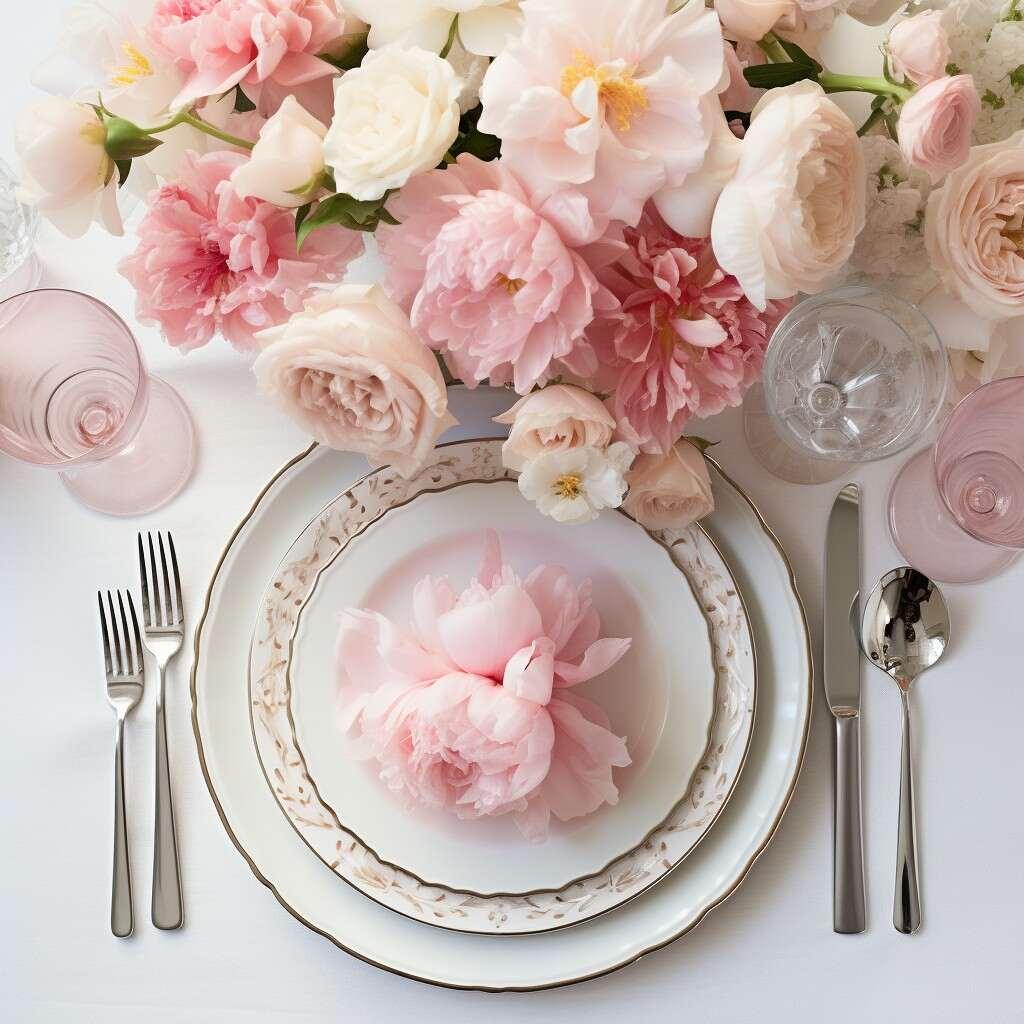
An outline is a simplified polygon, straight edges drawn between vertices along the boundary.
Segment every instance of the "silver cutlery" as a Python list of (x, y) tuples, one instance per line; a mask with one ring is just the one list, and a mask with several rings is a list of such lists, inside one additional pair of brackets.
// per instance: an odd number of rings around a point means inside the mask
[(849, 484), (839, 492), (829, 518), (826, 542), (824, 624), (824, 689), (835, 722), (833, 927), (836, 932), (846, 934), (863, 932), (866, 924), (861, 807), (860, 725), (860, 649), (850, 627), (852, 621), (859, 620), (860, 558), (860, 492), (857, 484)]
[[(165, 685), (167, 665), (180, 649), (184, 635), (181, 584), (173, 539), (168, 532), (166, 551), (163, 535), (158, 532), (155, 550), (152, 533), (148, 534), (145, 546), (140, 532), (137, 539), (146, 646), (156, 661), (158, 670), (155, 729), (156, 737), (156, 765), (153, 879), (151, 913), (153, 924), (162, 929), (180, 928), (183, 921), (183, 906), (169, 767), (165, 710)], [(159, 575), (158, 570), (157, 549), (159, 553)]]
[(111, 593), (106, 591), (106, 607), (102, 593), (97, 594), (98, 599), (105, 668), (107, 697), (117, 716), (115, 747), (114, 786), (114, 832), (111, 910), (111, 930), (116, 937), (131, 936), (134, 928), (124, 786), (124, 727), (127, 716), (142, 699), (144, 679), (144, 657), (138, 621), (130, 593), (117, 592), (117, 612)]
[(910, 689), (916, 678), (941, 658), (949, 642), (950, 620), (946, 604), (938, 585), (911, 567), (900, 567), (883, 576), (866, 602), (861, 632), (861, 644), (869, 659), (896, 682), (901, 696), (903, 727), (897, 861), (893, 916), (894, 927), (905, 935), (915, 932), (921, 924), (921, 904), (918, 876), (916, 826), (912, 767)]

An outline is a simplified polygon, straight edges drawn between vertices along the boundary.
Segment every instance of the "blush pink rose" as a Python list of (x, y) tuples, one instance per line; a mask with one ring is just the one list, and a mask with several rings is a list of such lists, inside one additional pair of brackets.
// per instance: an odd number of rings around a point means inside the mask
[(619, 798), (611, 769), (631, 763), (624, 742), (612, 733), (602, 709), (566, 690), (609, 669), (628, 651), (629, 640), (600, 638), (600, 619), (591, 601), (589, 580), (577, 586), (560, 566), (539, 566), (523, 581), (502, 561), (497, 536), (490, 533), (481, 571), (460, 595), (445, 579), (423, 578), (413, 593), (412, 634), (406, 634), (378, 613), (356, 609), (343, 611), (337, 648), (339, 727), (353, 735), (355, 756), (377, 759), (384, 784), (407, 798), (469, 818), (513, 814), (523, 834), (534, 841), (545, 837), (551, 813), (563, 821), (586, 814)]
[(694, 443), (682, 438), (665, 455), (639, 455), (627, 476), (629, 490), (622, 507), (642, 525), (650, 529), (683, 529), (712, 512), (715, 506), (707, 463), (700, 449)]
[(647, 209), (637, 228), (624, 231), (624, 247), (619, 259), (599, 272), (599, 277), (620, 302), (620, 310), (597, 320), (588, 332), (603, 364), (599, 385), (613, 393), (608, 403), (617, 422), (618, 436), (645, 453), (668, 453), (691, 416), (707, 417), (741, 403), (744, 391), (758, 378), (769, 338), (787, 304), (770, 300), (762, 313), (748, 300), (735, 277), (728, 275), (717, 263), (708, 239), (686, 239), (671, 230), (652, 207)]
[(187, 73), (186, 81), (171, 106), (177, 110), (208, 96), (218, 96), (240, 85), (264, 116), (270, 116), (287, 94), (292, 94), (320, 118), (329, 120), (332, 95), (329, 80), (338, 73), (334, 65), (320, 58), (352, 29), (335, 0), (157, 0), (147, 31), (156, 44)]
[(969, 153), (974, 126), (981, 109), (981, 104), (971, 74), (941, 77), (915, 91), (901, 108), (898, 125), (898, 139), (901, 150), (910, 164), (926, 172), (934, 183), (965, 162)]
[(214, 152), (202, 156), (186, 153), (177, 178), (150, 193), (148, 209), (138, 228), (138, 247), (117, 266), (137, 291), (136, 315), (142, 322), (158, 324), (169, 344), (187, 351), (205, 345), (218, 331), (239, 350), (256, 348), (255, 332), (284, 322), (292, 312), (300, 311), (312, 285), (340, 278), (349, 262), (363, 251), (359, 234), (333, 225), (312, 235), (300, 254), (296, 252), (294, 218), (291, 212), (256, 198), (241, 199), (231, 186), (231, 175), (249, 159), (237, 152)]
[(485, 162), (464, 153), (455, 164), (414, 177), (387, 206), (399, 225), (381, 225), (376, 233), (381, 255), (388, 268), (388, 288), (410, 311), (412, 323), (431, 347), (443, 353), (449, 366), (471, 386), (488, 378), (493, 386), (511, 382), (521, 395), (561, 372), (585, 377), (596, 371), (596, 358), (583, 333), (597, 312), (611, 312), (615, 300), (599, 283), (579, 249), (580, 243), (592, 240), (597, 232), (586, 202), (579, 194), (564, 193), (538, 204), (503, 161)]
[(951, 54), (942, 11), (930, 10), (898, 21), (890, 33), (887, 45), (892, 73), (897, 77), (908, 80), (921, 87), (944, 76)]

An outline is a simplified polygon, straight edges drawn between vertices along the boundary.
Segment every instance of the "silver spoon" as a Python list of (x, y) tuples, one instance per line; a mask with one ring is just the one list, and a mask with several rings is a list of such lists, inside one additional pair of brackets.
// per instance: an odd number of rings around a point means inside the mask
[(909, 691), (916, 678), (941, 658), (949, 641), (950, 622), (946, 603), (937, 585), (915, 569), (900, 566), (883, 576), (866, 602), (861, 628), (861, 644), (868, 658), (895, 681), (900, 691), (903, 713), (903, 727), (898, 845), (893, 921), (895, 928), (906, 935), (915, 932), (921, 924), (921, 909), (918, 879), (912, 765)]

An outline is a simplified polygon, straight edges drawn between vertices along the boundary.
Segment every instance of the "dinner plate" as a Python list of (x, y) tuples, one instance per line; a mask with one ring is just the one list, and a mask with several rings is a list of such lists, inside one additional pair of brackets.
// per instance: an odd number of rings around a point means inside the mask
[[(713, 466), (717, 510), (704, 522), (732, 567), (746, 599), (758, 651), (758, 721), (743, 774), (721, 818), (680, 869), (639, 898), (581, 927), (521, 937), (511, 942), (424, 927), (381, 908), (345, 884), (309, 852), (283, 816), (262, 776), (247, 723), (250, 698), (245, 680), (254, 608), (242, 595), (258, 594), (276, 568), (280, 538), (298, 534), (311, 508), (323, 507), (345, 484), (366, 472), (357, 458), (314, 447), (291, 462), (268, 484), (231, 538), (214, 573), (197, 630), (191, 686), (194, 731), (204, 777), (227, 833), (254, 873), (295, 918), (352, 955), (397, 974), (443, 986), (489, 990), (531, 990), (569, 984), (616, 970), (685, 934), (736, 889), (777, 830), (793, 792), (805, 749), (811, 702), (810, 651), (806, 620), (789, 565), (778, 543), (742, 492)], [(447, 438), (479, 435), (493, 415), (507, 407), (510, 396), (481, 389), (473, 392), (451, 389), (451, 406), (462, 422)]]
[[(441, 446), (417, 475), (408, 481), (389, 469), (378, 470), (343, 493), (314, 519), (289, 550), (266, 592), (256, 620), (252, 672), (256, 735), (261, 758), (286, 813), (296, 822), (311, 809), (295, 810), (303, 792), (384, 865), (401, 870), (422, 884), (477, 896), (528, 895), (557, 890), (603, 870), (650, 835), (682, 799), (708, 745), (714, 705), (715, 676), (709, 626), (686, 575), (672, 557), (671, 549), (623, 514), (612, 512), (571, 531), (539, 513), (520, 493), (502, 464), (500, 440)], [(458, 592), (475, 576), (491, 530), (498, 534), (504, 559), (522, 579), (541, 564), (563, 565), (575, 581), (589, 580), (604, 635), (631, 638), (630, 651), (608, 671), (572, 690), (605, 709), (613, 732), (626, 740), (632, 763), (613, 772), (619, 800), (571, 822), (552, 821), (546, 841), (528, 842), (509, 815), (464, 821), (447, 811), (404, 801), (380, 780), (378, 764), (356, 758), (353, 738), (341, 735), (336, 723), (337, 684), (336, 645), (340, 612), (346, 608), (370, 608), (404, 628), (410, 619), (412, 590), (423, 576), (449, 577)], [(283, 628), (293, 623), (288, 645), (278, 649)]]
[[(678, 865), (711, 826), (736, 783), (749, 740), (755, 695), (754, 659), (748, 621), (731, 572), (700, 527), (649, 534), (623, 514), (614, 513), (567, 533), (523, 500), (501, 464), (501, 440), (446, 444), (419, 475), (409, 482), (383, 470), (365, 477), (329, 504), (299, 535), (267, 587), (257, 617), (249, 674), (254, 738), (269, 782), (284, 813), (305, 841), (340, 877), (382, 904), (424, 922), (465, 931), (518, 935), (580, 923), (631, 899)], [(589, 575), (606, 634), (632, 636), (638, 657), (623, 659), (624, 671), (593, 681), (586, 693), (607, 709), (616, 732), (632, 737), (633, 766), (616, 777), (623, 794), (618, 805), (558, 829), (542, 846), (526, 844), (509, 822), (461, 822), (442, 812), (411, 812), (386, 791), (367, 765), (346, 758), (334, 723), (333, 650), (339, 607), (368, 605), (400, 622), (407, 616), (410, 589), (423, 574), (449, 568), (457, 579), (473, 574), (487, 529), (498, 529), (509, 563), (522, 570), (557, 559), (581, 578)], [(440, 879), (448, 869), (443, 860), (463, 862), (460, 880), (483, 860), (476, 877), (495, 880), (492, 893), (467, 892), (463, 882), (427, 882), (402, 854), (402, 835), (429, 849), (433, 859), (419, 858)], [(559, 886), (515, 893), (510, 887), (539, 869), (562, 873)], [(715, 659), (703, 651), (711, 627)], [(391, 847), (374, 841), (384, 833)]]

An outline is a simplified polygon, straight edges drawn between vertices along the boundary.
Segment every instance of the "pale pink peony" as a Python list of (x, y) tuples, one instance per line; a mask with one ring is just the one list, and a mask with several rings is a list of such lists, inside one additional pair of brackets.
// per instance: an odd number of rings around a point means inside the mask
[(446, 362), (471, 386), (486, 379), (497, 386), (511, 381), (521, 395), (559, 373), (568, 372), (584, 377), (597, 370), (596, 358), (583, 333), (597, 312), (610, 313), (616, 305), (577, 249), (580, 242), (592, 240), (597, 232), (585, 200), (578, 194), (565, 192), (539, 205), (502, 161), (486, 162), (464, 153), (455, 164), (413, 178), (387, 206), (399, 225), (381, 225), (376, 233), (382, 256), (388, 267), (388, 287), (397, 300), (411, 310), (412, 323), (431, 347), (445, 354)]
[(708, 239), (688, 239), (674, 233), (651, 207), (647, 209), (637, 228), (624, 231), (624, 249), (618, 261), (599, 272), (599, 277), (621, 302), (621, 310), (596, 322), (588, 333), (607, 369), (601, 379), (614, 391), (609, 403), (617, 422), (619, 436), (646, 453), (668, 453), (691, 416), (708, 417), (741, 403), (743, 393), (759, 376), (768, 339), (785, 310), (785, 303), (769, 302), (761, 313), (745, 296), (736, 279), (723, 271), (716, 261)]
[(711, 137), (724, 61), (721, 31), (717, 15), (700, 0), (691, 0), (669, 15), (664, 4), (647, 0), (524, 0), (524, 32), (498, 55), (488, 70), (480, 92), (483, 108), (479, 127), (502, 138), (502, 157), (543, 196), (571, 186), (580, 189), (589, 199), (595, 216), (635, 224), (647, 199), (661, 188), (681, 186), (687, 175), (700, 169)]
[(204, 97), (221, 95), (239, 84), (265, 117), (271, 115), (286, 95), (292, 94), (316, 115), (329, 121), (332, 95), (329, 80), (337, 74), (336, 67), (321, 58), (352, 28), (335, 0), (157, 0), (148, 28), (152, 40), (188, 74), (184, 85), (172, 105), (175, 109), (188, 106)]
[(938, 78), (914, 92), (901, 108), (898, 124), (898, 141), (903, 154), (910, 164), (928, 173), (934, 183), (944, 175), (962, 165), (968, 157), (975, 123), (981, 110), (981, 103), (971, 75), (957, 75)]
[(497, 536), (490, 533), (480, 575), (458, 596), (446, 579), (423, 578), (413, 592), (412, 636), (401, 631), (382, 615), (357, 608), (343, 611), (337, 648), (339, 726), (354, 735), (356, 756), (378, 759), (381, 779), (395, 792), (431, 807), (448, 809), (464, 819), (511, 814), (528, 839), (544, 839), (551, 813), (562, 821), (581, 816), (619, 798), (611, 769), (631, 763), (624, 742), (610, 731), (608, 719), (596, 705), (565, 691), (609, 669), (628, 651), (629, 639), (600, 639), (600, 619), (591, 601), (589, 580), (577, 586), (561, 567), (543, 565), (522, 581), (502, 559)]
[(231, 174), (246, 162), (247, 156), (232, 152), (215, 152), (202, 156), (186, 153), (177, 179), (153, 191), (149, 198), (149, 207), (138, 229), (139, 247), (119, 264), (119, 271), (133, 284), (137, 293), (136, 314), (141, 321), (159, 325), (170, 345), (189, 350), (205, 345), (218, 331), (238, 349), (255, 349), (254, 333), (285, 321), (292, 312), (300, 311), (312, 285), (337, 279), (363, 248), (359, 234), (333, 225), (311, 235), (300, 256), (296, 251), (293, 214), (257, 198), (240, 199), (231, 186)]

